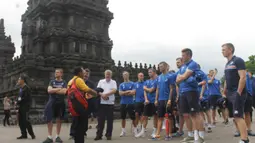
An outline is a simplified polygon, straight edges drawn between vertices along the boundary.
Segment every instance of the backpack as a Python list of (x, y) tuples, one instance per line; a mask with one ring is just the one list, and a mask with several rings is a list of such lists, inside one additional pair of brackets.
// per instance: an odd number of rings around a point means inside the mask
[(72, 83), (70, 87), (69, 87), (67, 91), (68, 99), (68, 106), (69, 112), (70, 112), (72, 116), (81, 116), (86, 115), (86, 114), (88, 107), (88, 103), (85, 97), (84, 98), (84, 94), (77, 88), (76, 83), (76, 79), (78, 78), (75, 78)]

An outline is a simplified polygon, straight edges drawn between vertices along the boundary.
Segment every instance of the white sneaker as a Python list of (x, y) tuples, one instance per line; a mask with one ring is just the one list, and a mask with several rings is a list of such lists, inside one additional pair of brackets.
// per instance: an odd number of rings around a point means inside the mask
[(135, 130), (134, 128), (133, 132), (134, 136), (137, 136), (138, 133), (136, 128)]
[(208, 124), (208, 127), (213, 128), (215, 128), (215, 126), (211, 124)]
[(126, 136), (126, 133), (122, 131), (120, 135), (120, 137), (122, 137)]
[(141, 132), (142, 130), (142, 128), (141, 127), (137, 127), (137, 132)]
[(145, 137), (145, 132), (142, 131), (135, 136), (137, 138), (141, 137)]
[(151, 135), (151, 136), (153, 139), (156, 135), (156, 131), (154, 130)]

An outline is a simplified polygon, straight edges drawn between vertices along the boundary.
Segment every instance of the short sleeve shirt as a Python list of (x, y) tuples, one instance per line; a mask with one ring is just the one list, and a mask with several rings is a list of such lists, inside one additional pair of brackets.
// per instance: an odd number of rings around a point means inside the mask
[(161, 74), (158, 78), (158, 88), (157, 86), (159, 93), (159, 95), (158, 100), (160, 101), (164, 101), (169, 99), (170, 89), (170, 85), (174, 85), (176, 80), (176, 74), (172, 73), (171, 74), (167, 73), (169, 74)]
[[(238, 57), (234, 56), (233, 56), (231, 60), (227, 62), (226, 66), (225, 67), (225, 77), (227, 85), (227, 90), (231, 92), (236, 92), (238, 88), (240, 77), (238, 73), (239, 70), (244, 70), (246, 69), (244, 60)], [(247, 90), (244, 88), (243, 92), (244, 92)]]
[(192, 91), (197, 91), (198, 89), (198, 84), (197, 80), (195, 76), (195, 72), (199, 70), (199, 66), (198, 65), (195, 61), (191, 60), (190, 61), (186, 63), (180, 68), (179, 73), (181, 75), (182, 75), (188, 70), (192, 71), (193, 73), (193, 75), (189, 77), (185, 80), (180, 83), (180, 88), (179, 86), (181, 93)]
[[(128, 82), (124, 82), (119, 85), (119, 91), (123, 91), (134, 90), (134, 82), (130, 82), (132, 81)], [(129, 96), (121, 96), (121, 99), (120, 104), (133, 104), (134, 103), (133, 96), (127, 95)]]
[(144, 88), (145, 82), (144, 81), (140, 82), (139, 81), (135, 83), (134, 84), (134, 88), (136, 92), (135, 98), (135, 102), (144, 102), (145, 101), (144, 96), (144, 91), (143, 86)]
[[(103, 79), (101, 80), (100, 80), (97, 87), (100, 88), (104, 89), (103, 95), (104, 94), (108, 93), (115, 89), (117, 89), (117, 86), (116, 81), (111, 79), (108, 83), (106, 80), (107, 79)], [(113, 105), (115, 101), (115, 95), (113, 94), (108, 96), (109, 98), (109, 100), (105, 100), (101, 98), (100, 103), (102, 104)]]
[(221, 82), (219, 80), (215, 79), (214, 78), (213, 83), (209, 84), (208, 83), (208, 87), (209, 95), (218, 96), (222, 95), (221, 94), (220, 89)]
[[(50, 86), (53, 88), (67, 88), (67, 84), (65, 80), (63, 80), (59, 81), (54, 79), (55, 80), (51, 80), (49, 83), (49, 87)], [(54, 94), (50, 94), (50, 98), (57, 101), (64, 101), (65, 96), (64, 95)]]
[[(151, 80), (153, 79), (150, 79), (145, 82), (145, 86), (148, 88), (152, 88), (156, 89), (157, 88), (157, 79)], [(156, 90), (155, 91), (151, 93), (147, 92), (147, 97), (150, 103), (154, 103), (155, 101), (156, 94)]]

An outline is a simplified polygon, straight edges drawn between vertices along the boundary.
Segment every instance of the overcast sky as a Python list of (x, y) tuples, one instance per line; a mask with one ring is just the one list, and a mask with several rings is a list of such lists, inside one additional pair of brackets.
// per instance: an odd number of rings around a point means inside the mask
[[(175, 63), (175, 59), (181, 55), (181, 48), (191, 48), (194, 53), (194, 59), (202, 66), (203, 70), (207, 72), (208, 70), (217, 67), (222, 75), (222, 73), (226, 61), (221, 54), (221, 44), (228, 42), (232, 42), (236, 47), (236, 55), (241, 57), (247, 60), (249, 55), (255, 54), (255, 44), (254, 40), (255, 36), (255, 23), (254, 18), (255, 10), (253, 1), (229, 0), (154, 0), (109, 0), (109, 8), (114, 14), (114, 19), (110, 27), (110, 36), (114, 43), (112, 54), (116, 64), (118, 60), (132, 62), (138, 62), (156, 64), (162, 61), (167, 61), (170, 65), (172, 69), (176, 69)], [(0, 18), (5, 18), (6, 34), (11, 35), (16, 47), (16, 55), (20, 55), (21, 35), (21, 21), (20, 23), (21, 16), (26, 10), (28, 0), (1, 0), (0, 9)]]

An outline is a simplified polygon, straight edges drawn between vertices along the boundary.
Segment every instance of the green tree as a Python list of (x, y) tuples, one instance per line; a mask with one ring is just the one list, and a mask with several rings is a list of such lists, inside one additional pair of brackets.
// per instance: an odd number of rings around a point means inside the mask
[(220, 79), (221, 85), (222, 86), (223, 86), (225, 81), (225, 77), (224, 76)]
[(252, 56), (249, 56), (248, 60), (249, 58), (249, 60), (245, 62), (246, 66), (246, 67), (248, 70), (253, 72), (254, 74), (255, 72), (255, 55), (250, 55)]

